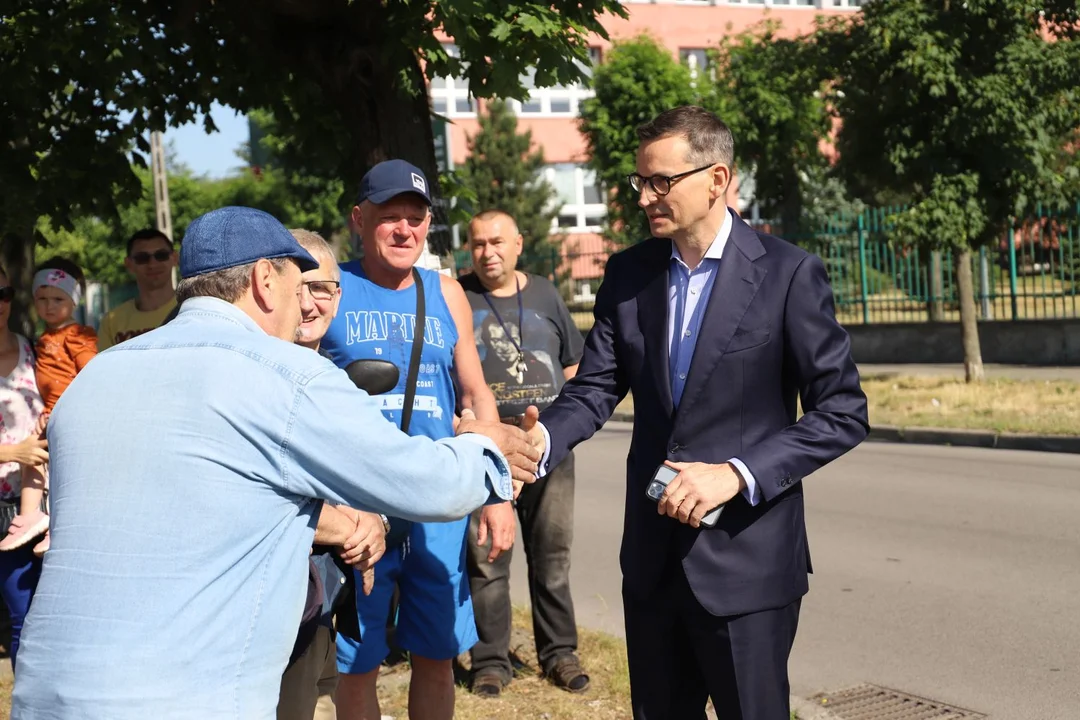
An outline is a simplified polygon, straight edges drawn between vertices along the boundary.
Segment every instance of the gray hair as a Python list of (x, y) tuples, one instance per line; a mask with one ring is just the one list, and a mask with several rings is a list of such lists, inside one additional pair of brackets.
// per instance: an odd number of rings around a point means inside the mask
[[(250, 288), (252, 271), (256, 263), (249, 263), (211, 272), (180, 280), (176, 290), (178, 306), (189, 299), (197, 297), (212, 297), (234, 304)], [(283, 273), (292, 260), (285, 258), (268, 258), (278, 274)]]
[(734, 142), (730, 129), (716, 114), (697, 106), (682, 106), (662, 112), (651, 121), (640, 126), (636, 130), (639, 141), (643, 143), (670, 136), (684, 136), (689, 143), (689, 152), (686, 161), (695, 166), (705, 165), (711, 163), (722, 163), (731, 168), (734, 162)]
[(310, 252), (322, 265), (324, 260), (329, 262), (334, 279), (340, 279), (340, 272), (334, 251), (330, 243), (317, 232), (296, 228), (289, 231), (300, 245)]

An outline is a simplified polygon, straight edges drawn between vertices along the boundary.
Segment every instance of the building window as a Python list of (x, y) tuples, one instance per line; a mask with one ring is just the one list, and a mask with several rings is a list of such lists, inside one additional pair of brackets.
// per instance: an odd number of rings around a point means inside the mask
[(681, 48), (679, 51), (680, 61), (689, 68), (690, 73), (693, 78), (697, 78), (700, 73), (707, 72), (710, 68), (711, 63), (709, 61), (708, 51), (703, 48)]
[(596, 232), (600, 230), (606, 213), (603, 193), (596, 179), (595, 172), (580, 165), (568, 163), (548, 165), (542, 172), (544, 177), (556, 189), (557, 201), (560, 206), (559, 214), (553, 223), (552, 232)]
[[(511, 107), (517, 114), (526, 116), (571, 117), (578, 115), (581, 101), (593, 96), (593, 92), (587, 83), (580, 83), (539, 88), (535, 87), (535, 70), (530, 70), (522, 79), (522, 83), (529, 92), (529, 96), (525, 101), (511, 101)], [(578, 63), (587, 78), (591, 78), (593, 69), (600, 61), (601, 56), (600, 49), (596, 47), (589, 47), (589, 65)]]
[[(437, 114), (449, 117), (465, 117), (475, 115), (475, 103), (469, 93), (467, 80), (462, 76), (455, 77), (445, 76), (433, 77), (430, 82), (430, 92), (433, 110)], [(453, 57), (459, 57), (457, 45), (449, 44), (443, 44), (446, 51)]]

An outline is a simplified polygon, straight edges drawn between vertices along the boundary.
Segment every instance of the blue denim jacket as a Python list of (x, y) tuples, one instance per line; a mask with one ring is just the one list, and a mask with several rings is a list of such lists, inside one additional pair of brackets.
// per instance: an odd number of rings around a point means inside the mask
[(51, 546), (22, 636), (12, 714), (15, 719), (274, 719), (281, 675), (295, 639), (305, 596), (317, 498), (418, 521), (446, 521), (461, 518), (480, 505), (513, 496), (507, 463), (489, 440), (474, 435), (437, 441), (403, 434), (383, 416), (374, 400), (354, 387), (343, 372), (316, 352), (270, 337), (237, 308), (220, 300), (201, 298), (186, 301), (174, 322), (100, 353), (76, 378), (55, 407), (48, 429), (51, 457)]

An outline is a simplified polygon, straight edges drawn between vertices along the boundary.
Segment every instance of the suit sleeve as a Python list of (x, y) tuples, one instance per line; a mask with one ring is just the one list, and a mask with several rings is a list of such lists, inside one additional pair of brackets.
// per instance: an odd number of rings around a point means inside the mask
[(799, 389), (804, 414), (797, 422), (740, 453), (739, 458), (753, 474), (764, 500), (771, 500), (802, 479), (859, 444), (867, 436), (869, 429), (866, 398), (860, 386), (858, 371), (851, 356), (849, 336), (836, 320), (832, 294), (825, 268), (818, 257), (812, 255), (804, 259), (795, 272), (786, 298), (784, 326), (785, 364)]
[(625, 396), (628, 390), (628, 380), (617, 355), (617, 326), (616, 322), (617, 300), (618, 266), (621, 259), (616, 255), (609, 260), (594, 305), (594, 325), (587, 338), (577, 374), (565, 384), (555, 402), (541, 413), (540, 421), (549, 434), (550, 442), (547, 451), (547, 467), (556, 467), (576, 445), (589, 438), (607, 422), (617, 405)]

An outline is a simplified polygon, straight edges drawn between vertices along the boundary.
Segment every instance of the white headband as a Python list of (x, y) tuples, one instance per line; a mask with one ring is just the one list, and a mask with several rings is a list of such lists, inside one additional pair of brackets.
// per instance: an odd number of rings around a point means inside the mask
[(37, 289), (44, 286), (55, 287), (69, 295), (77, 307), (81, 301), (81, 289), (75, 277), (59, 269), (41, 269), (34, 275), (32, 286), (32, 294), (36, 293)]

